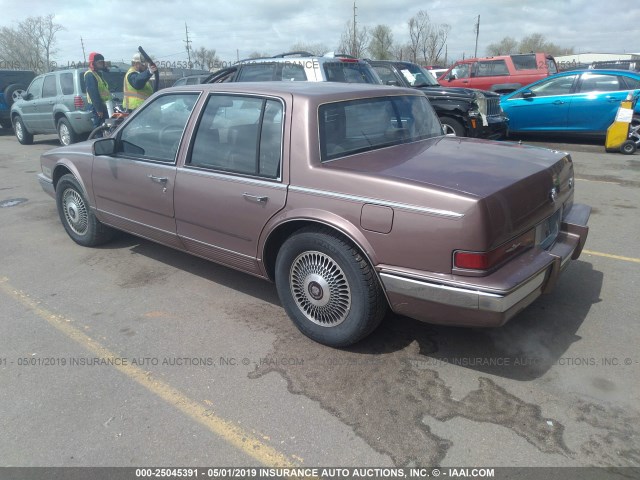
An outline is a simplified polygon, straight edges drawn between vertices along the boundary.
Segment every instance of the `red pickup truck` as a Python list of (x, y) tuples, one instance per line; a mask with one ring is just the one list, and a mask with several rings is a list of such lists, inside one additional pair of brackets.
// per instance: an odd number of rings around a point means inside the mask
[(536, 81), (558, 72), (557, 65), (553, 56), (542, 53), (530, 53), (467, 59), (458, 61), (437, 79), (442, 86), (475, 88), (503, 94), (511, 92)]

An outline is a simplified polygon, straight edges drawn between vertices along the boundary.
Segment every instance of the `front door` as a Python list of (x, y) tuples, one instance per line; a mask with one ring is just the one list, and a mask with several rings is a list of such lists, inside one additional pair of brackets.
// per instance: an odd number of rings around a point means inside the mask
[(119, 132), (116, 137), (117, 153), (112, 156), (95, 156), (92, 174), (96, 206), (104, 222), (150, 239), (174, 246), (180, 245), (176, 235), (174, 208), (174, 196), (177, 154), (185, 127), (197, 98), (196, 92), (162, 95), (143, 107)]

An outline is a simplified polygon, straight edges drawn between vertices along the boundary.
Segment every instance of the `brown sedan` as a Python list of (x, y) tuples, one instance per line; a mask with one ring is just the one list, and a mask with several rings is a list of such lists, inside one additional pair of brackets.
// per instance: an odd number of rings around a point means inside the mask
[(301, 331), (318, 342), (334, 346), (347, 346), (365, 337), (378, 325), (387, 310), (434, 323), (474, 326), (500, 326), (551, 288), (570, 259), (578, 258), (587, 236), (590, 207), (573, 203), (574, 173), (569, 154), (514, 144), (444, 136), (440, 123), (424, 95), (412, 89), (331, 83), (270, 82), (202, 85), (165, 89), (154, 95), (110, 137), (56, 149), (42, 155), (40, 183), (56, 200), (61, 221), (70, 237), (80, 245), (93, 246), (109, 241), (117, 228), (275, 282), (284, 308)]

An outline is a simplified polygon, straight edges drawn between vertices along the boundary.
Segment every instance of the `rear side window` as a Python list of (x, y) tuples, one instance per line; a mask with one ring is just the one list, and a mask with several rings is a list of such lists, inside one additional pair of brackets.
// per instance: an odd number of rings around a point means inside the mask
[(274, 80), (276, 65), (275, 63), (258, 63), (254, 64), (249, 64), (242, 67), (236, 81), (240, 82), (263, 81), (270, 81)]
[(394, 72), (390, 67), (378, 65), (373, 67), (376, 72), (381, 79), (384, 84), (389, 85), (394, 83), (399, 83), (395, 76)]
[(56, 78), (55, 74), (45, 76), (44, 81), (42, 95), (43, 98), (53, 97), (57, 95)]
[(581, 93), (617, 91), (624, 90), (624, 87), (620, 85), (619, 77), (615, 75), (589, 74), (583, 74), (581, 84), (579, 89)]
[(536, 61), (536, 54), (527, 54), (525, 55), (512, 55), (511, 58), (513, 62), (514, 66), (516, 70), (536, 70), (538, 67)]
[(326, 104), (319, 107), (319, 127), (321, 156), (322, 162), (358, 153), (411, 142), (442, 135), (441, 124), (425, 96), (389, 96), (384, 97), (353, 100)]
[(328, 62), (323, 64), (323, 68), (328, 81), (347, 83), (367, 83), (380, 84), (379, 80), (369, 65), (358, 62)]
[(209, 99), (197, 128), (190, 159), (187, 164), (197, 167), (273, 179), (279, 178), (280, 173), (283, 127), (283, 106), (280, 100), (246, 96), (228, 95), (212, 95)]
[(73, 76), (74, 75), (70, 72), (60, 74), (60, 85), (63, 95), (71, 95), (74, 93)]
[(626, 87), (625, 89), (631, 90), (640, 89), (640, 80), (638, 79), (627, 77), (621, 77), (621, 79)]
[(492, 61), (479, 61), (476, 66), (476, 77), (503, 76), (509, 75), (509, 71), (505, 61), (503, 60), (496, 60)]
[(293, 63), (287, 63), (283, 64), (281, 76), (282, 81), (306, 81), (307, 79), (303, 66)]

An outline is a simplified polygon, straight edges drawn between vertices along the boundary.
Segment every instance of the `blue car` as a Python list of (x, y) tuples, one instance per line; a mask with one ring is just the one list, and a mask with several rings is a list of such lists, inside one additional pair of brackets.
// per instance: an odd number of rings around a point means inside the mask
[[(597, 70), (568, 71), (551, 76), (503, 96), (500, 102), (502, 108), (509, 119), (509, 133), (561, 133), (594, 136), (605, 136), (607, 129), (614, 121), (620, 102), (625, 99), (631, 90), (636, 98), (640, 93), (640, 73), (620, 70)], [(640, 104), (635, 104), (635, 114), (640, 116)]]

